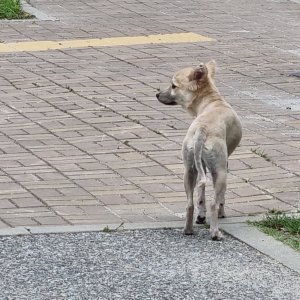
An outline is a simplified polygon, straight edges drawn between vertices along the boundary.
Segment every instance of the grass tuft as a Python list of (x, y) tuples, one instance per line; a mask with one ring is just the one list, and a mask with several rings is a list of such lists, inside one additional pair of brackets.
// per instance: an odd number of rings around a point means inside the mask
[(266, 161), (271, 162), (271, 158), (266, 154), (264, 150), (262, 150), (258, 147), (259, 148), (251, 148), (251, 152), (252, 152), (261, 157), (265, 159)]
[(288, 245), (294, 249), (300, 251), (300, 216), (289, 216), (279, 211), (272, 211), (267, 214), (263, 220), (254, 222), (249, 222), (258, 227), (262, 231), (267, 234), (272, 236), (278, 240)]
[(124, 229), (124, 222), (123, 222), (114, 229), (110, 228), (107, 224), (107, 226), (103, 228), (102, 232), (106, 233), (110, 233), (120, 231)]
[(20, 0), (0, 0), (0, 19), (23, 19), (30, 18), (33, 17), (29, 14), (23, 11), (21, 5)]

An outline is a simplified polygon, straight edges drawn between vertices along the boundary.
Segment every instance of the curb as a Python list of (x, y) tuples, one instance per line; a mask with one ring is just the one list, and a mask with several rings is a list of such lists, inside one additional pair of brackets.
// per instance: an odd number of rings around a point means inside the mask
[(242, 242), (248, 245), (262, 253), (272, 258), (283, 265), (296, 272), (300, 274), (300, 253), (270, 236), (265, 234), (256, 228), (252, 226), (245, 223), (240, 223), (236, 224), (222, 224), (221, 228), (228, 234), (232, 236)]
[[(121, 227), (119, 223), (115, 223), (111, 224), (103, 224), (81, 225), (49, 226), (31, 226), (0, 229), (0, 236), (23, 235), (46, 234), (68, 233), (85, 232), (93, 232), (97, 231), (99, 232), (103, 231), (107, 227), (112, 231), (119, 227)], [(184, 226), (184, 221), (175, 221), (171, 222), (160, 222), (138, 223), (128, 223), (122, 224), (122, 230), (152, 229), (171, 228), (179, 228)]]
[[(259, 215), (252, 217), (233, 217), (220, 220), (220, 228), (233, 237), (257, 250), (262, 253), (272, 258), (283, 265), (300, 274), (300, 253), (299, 253), (288, 246), (276, 240), (272, 237), (265, 234), (254, 227), (245, 223), (247, 221), (256, 221), (262, 219), (263, 215)], [(182, 228), (185, 222), (183, 221), (162, 222), (140, 223), (112, 224), (75, 225), (59, 226), (46, 226), (34, 227), (34, 226), (10, 228), (6, 229), (0, 229), (0, 236), (10, 236), (15, 235), (20, 236), (24, 235), (47, 234), (69, 233), (84, 232), (100, 232), (108, 227), (112, 232), (121, 226), (123, 230), (152, 229), (171, 228)]]
[(25, 1), (26, 0), (21, 0), (22, 9), (27, 13), (28, 13), (36, 17), (36, 19), (44, 21), (57, 21), (58, 19), (54, 17), (48, 15), (40, 11), (34, 7), (30, 5), (31, 4)]
[[(39, 226), (24, 226), (9, 228), (0, 229), (0, 236), (18, 235), (41, 234), (66, 233), (86, 232), (99, 231), (103, 231), (105, 227), (109, 227), (112, 231), (120, 226), (120, 223), (116, 223), (108, 224), (98, 223), (100, 224), (82, 225), (61, 225)], [(175, 228), (183, 228), (185, 222), (183, 219), (178, 221), (154, 222), (132, 223), (126, 223), (122, 224), (122, 228), (126, 230), (147, 229)], [(242, 223), (246, 222), (250, 218), (244, 217), (233, 217), (220, 220), (220, 224), (229, 224)], [(256, 216), (250, 219), (253, 220), (258, 220), (262, 217)]]

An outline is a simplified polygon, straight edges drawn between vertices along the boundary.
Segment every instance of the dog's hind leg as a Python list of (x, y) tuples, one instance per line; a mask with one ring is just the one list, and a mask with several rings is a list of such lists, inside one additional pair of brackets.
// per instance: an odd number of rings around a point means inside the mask
[(213, 240), (219, 240), (223, 237), (218, 227), (218, 218), (225, 216), (224, 208), (227, 176), (227, 154), (224, 148), (222, 151), (220, 146), (215, 155), (212, 156), (216, 158), (210, 162), (210, 170), (212, 175), (215, 193), (214, 199), (211, 204), (211, 217), (210, 230), (211, 236)]
[(213, 240), (219, 240), (223, 237), (218, 227), (218, 219), (220, 212), (224, 213), (225, 191), (226, 193), (226, 180), (227, 174), (223, 170), (219, 170), (214, 174), (213, 178), (215, 182), (215, 195), (214, 200), (211, 204), (211, 221), (210, 228), (211, 236)]
[(197, 171), (195, 167), (194, 160), (194, 154), (193, 150), (188, 147), (187, 143), (184, 142), (183, 147), (183, 157), (185, 169), (184, 176), (184, 185), (187, 198), (186, 218), (186, 222), (184, 230), (184, 234), (189, 235), (193, 234), (193, 215), (194, 211), (193, 194), (196, 182), (197, 175)]
[(200, 131), (202, 130), (198, 130), (194, 136), (195, 140), (194, 147), (194, 156), (195, 164), (198, 174), (197, 182), (198, 196), (197, 206), (198, 210), (198, 214), (196, 222), (197, 224), (201, 224), (205, 223), (206, 213), (205, 195), (206, 175), (206, 168), (202, 160), (202, 152), (205, 140), (205, 135)]
[[(205, 188), (205, 184), (200, 184), (202, 185), (198, 185), (198, 192), (197, 205), (198, 213), (196, 221), (197, 224), (205, 224), (206, 216), (206, 207)], [(203, 161), (202, 160), (202, 165), (205, 173), (206, 175), (206, 167)]]

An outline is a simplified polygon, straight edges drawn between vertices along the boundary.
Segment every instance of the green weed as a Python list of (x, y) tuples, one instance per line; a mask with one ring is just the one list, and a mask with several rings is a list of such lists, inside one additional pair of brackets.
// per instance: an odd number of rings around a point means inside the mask
[(66, 89), (70, 91), (68, 92), (74, 92), (74, 89), (72, 88), (68, 85), (66, 85)]
[(272, 210), (265, 216), (263, 220), (249, 223), (257, 226), (260, 230), (269, 235), (270, 235), (288, 245), (298, 251), (300, 251), (300, 216), (289, 216), (282, 212), (276, 210)]
[(21, 5), (20, 0), (1, 0), (0, 3), (0, 19), (23, 19), (30, 18), (33, 17), (29, 14), (23, 11)]
[(119, 231), (124, 229), (124, 222), (121, 223), (121, 224), (114, 229), (110, 228), (108, 225), (103, 228), (102, 232), (109, 233)]
[(252, 152), (261, 157), (265, 159), (266, 161), (271, 162), (271, 158), (266, 154), (264, 150), (262, 150), (258, 147), (259, 148), (251, 148), (251, 152)]

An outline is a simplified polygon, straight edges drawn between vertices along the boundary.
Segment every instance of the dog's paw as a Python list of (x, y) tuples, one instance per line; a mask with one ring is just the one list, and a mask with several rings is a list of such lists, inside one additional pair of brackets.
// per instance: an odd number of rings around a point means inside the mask
[(191, 229), (186, 229), (186, 227), (183, 231), (183, 234), (186, 235), (193, 235), (193, 230)]
[(206, 217), (201, 217), (198, 215), (196, 220), (196, 224), (205, 224), (206, 222), (205, 223)]
[(212, 229), (214, 230), (210, 230), (211, 235), (211, 239), (215, 241), (221, 241), (223, 238), (223, 236), (219, 229)]
[(225, 218), (226, 216), (224, 206), (224, 204), (220, 204), (220, 207), (218, 211), (218, 218)]

